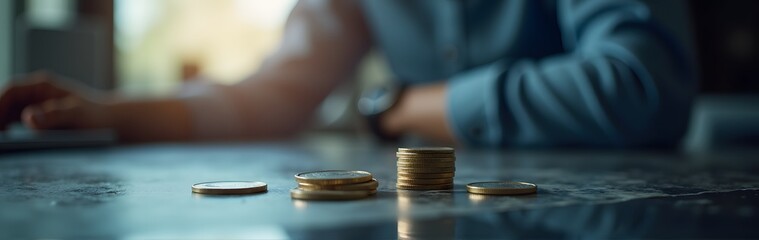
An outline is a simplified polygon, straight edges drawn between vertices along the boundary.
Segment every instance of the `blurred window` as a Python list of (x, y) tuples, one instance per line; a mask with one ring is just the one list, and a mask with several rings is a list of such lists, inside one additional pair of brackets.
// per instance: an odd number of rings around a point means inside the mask
[(164, 93), (173, 89), (184, 80), (199, 76), (203, 76), (222, 83), (235, 83), (256, 70), (266, 55), (274, 50), (281, 36), (285, 21), (296, 0), (116, 0), (115, 10), (116, 20), (116, 41), (118, 54), (119, 84), (120, 90), (128, 94), (143, 95), (151, 95)]
[(71, 23), (75, 16), (74, 6), (75, 2), (71, 0), (28, 0), (26, 1), (28, 12), (26, 15), (28, 22), (36, 27), (51, 28), (61, 28)]

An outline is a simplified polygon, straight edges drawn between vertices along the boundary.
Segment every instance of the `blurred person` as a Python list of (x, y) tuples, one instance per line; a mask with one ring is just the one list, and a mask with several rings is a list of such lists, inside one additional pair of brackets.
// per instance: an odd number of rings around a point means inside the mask
[(577, 146), (605, 147), (670, 146), (677, 143), (684, 133), (697, 83), (687, 5), (684, 1), (592, 0), (518, 0), (427, 1), (387, 0), (376, 1), (303, 0), (296, 5), (287, 21), (282, 41), (276, 51), (248, 78), (234, 85), (192, 84), (184, 87), (175, 95), (159, 99), (125, 99), (110, 93), (97, 93), (90, 89), (59, 80), (51, 74), (33, 73), (22, 77), (6, 88), (0, 97), (0, 127), (18, 119), (33, 129), (114, 128), (122, 140), (129, 142), (238, 139), (261, 140), (291, 136), (308, 126), (309, 118), (320, 103), (337, 86), (351, 77), (361, 59), (375, 46), (384, 54), (397, 80), (399, 93), (394, 104), (373, 115), (374, 132), (389, 139), (408, 133), (439, 142), (492, 147)]

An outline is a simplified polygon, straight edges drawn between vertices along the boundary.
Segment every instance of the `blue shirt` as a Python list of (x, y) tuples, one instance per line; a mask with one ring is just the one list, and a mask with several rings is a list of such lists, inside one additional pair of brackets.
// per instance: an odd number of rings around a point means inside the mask
[(676, 144), (684, 133), (697, 84), (694, 68), (694, 57), (687, 7), (684, 1), (674, 0), (637, 1), (633, 0), (466, 0), (365, 0), (362, 6), (375, 41), (385, 55), (398, 79), (413, 84), (419, 84), (446, 79), (450, 81), (447, 100), (449, 121), (457, 138), (471, 145), (493, 146), (631, 146)]

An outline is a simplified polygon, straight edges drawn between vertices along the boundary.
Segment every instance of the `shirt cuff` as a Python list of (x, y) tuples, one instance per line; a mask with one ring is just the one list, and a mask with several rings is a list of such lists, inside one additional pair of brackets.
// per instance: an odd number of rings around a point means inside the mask
[(243, 126), (239, 113), (235, 107), (234, 102), (230, 98), (229, 87), (218, 85), (202, 83), (195, 83), (186, 85), (182, 88), (179, 95), (181, 100), (190, 112), (194, 139), (211, 140), (219, 140), (239, 138), (244, 137)]
[(503, 137), (499, 115), (498, 78), (502, 75), (502, 71), (497, 64), (490, 64), (456, 75), (450, 79), (447, 94), (447, 104), (448, 108), (447, 115), (448, 121), (456, 139), (468, 145), (494, 147), (501, 145)]

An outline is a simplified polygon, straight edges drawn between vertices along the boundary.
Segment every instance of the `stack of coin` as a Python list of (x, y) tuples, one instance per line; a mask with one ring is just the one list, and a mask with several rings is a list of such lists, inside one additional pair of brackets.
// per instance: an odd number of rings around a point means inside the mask
[(295, 178), (298, 184), (297, 188), (291, 190), (291, 196), (293, 199), (314, 200), (349, 200), (366, 198), (377, 193), (378, 181), (372, 177), (371, 173), (364, 171), (338, 170), (326, 170), (324, 171), (307, 172), (296, 174)]
[(397, 188), (407, 190), (444, 190), (453, 188), (453, 179), (455, 175), (455, 154), (453, 148), (445, 147), (427, 147), (423, 148), (398, 148), (397, 157)]

